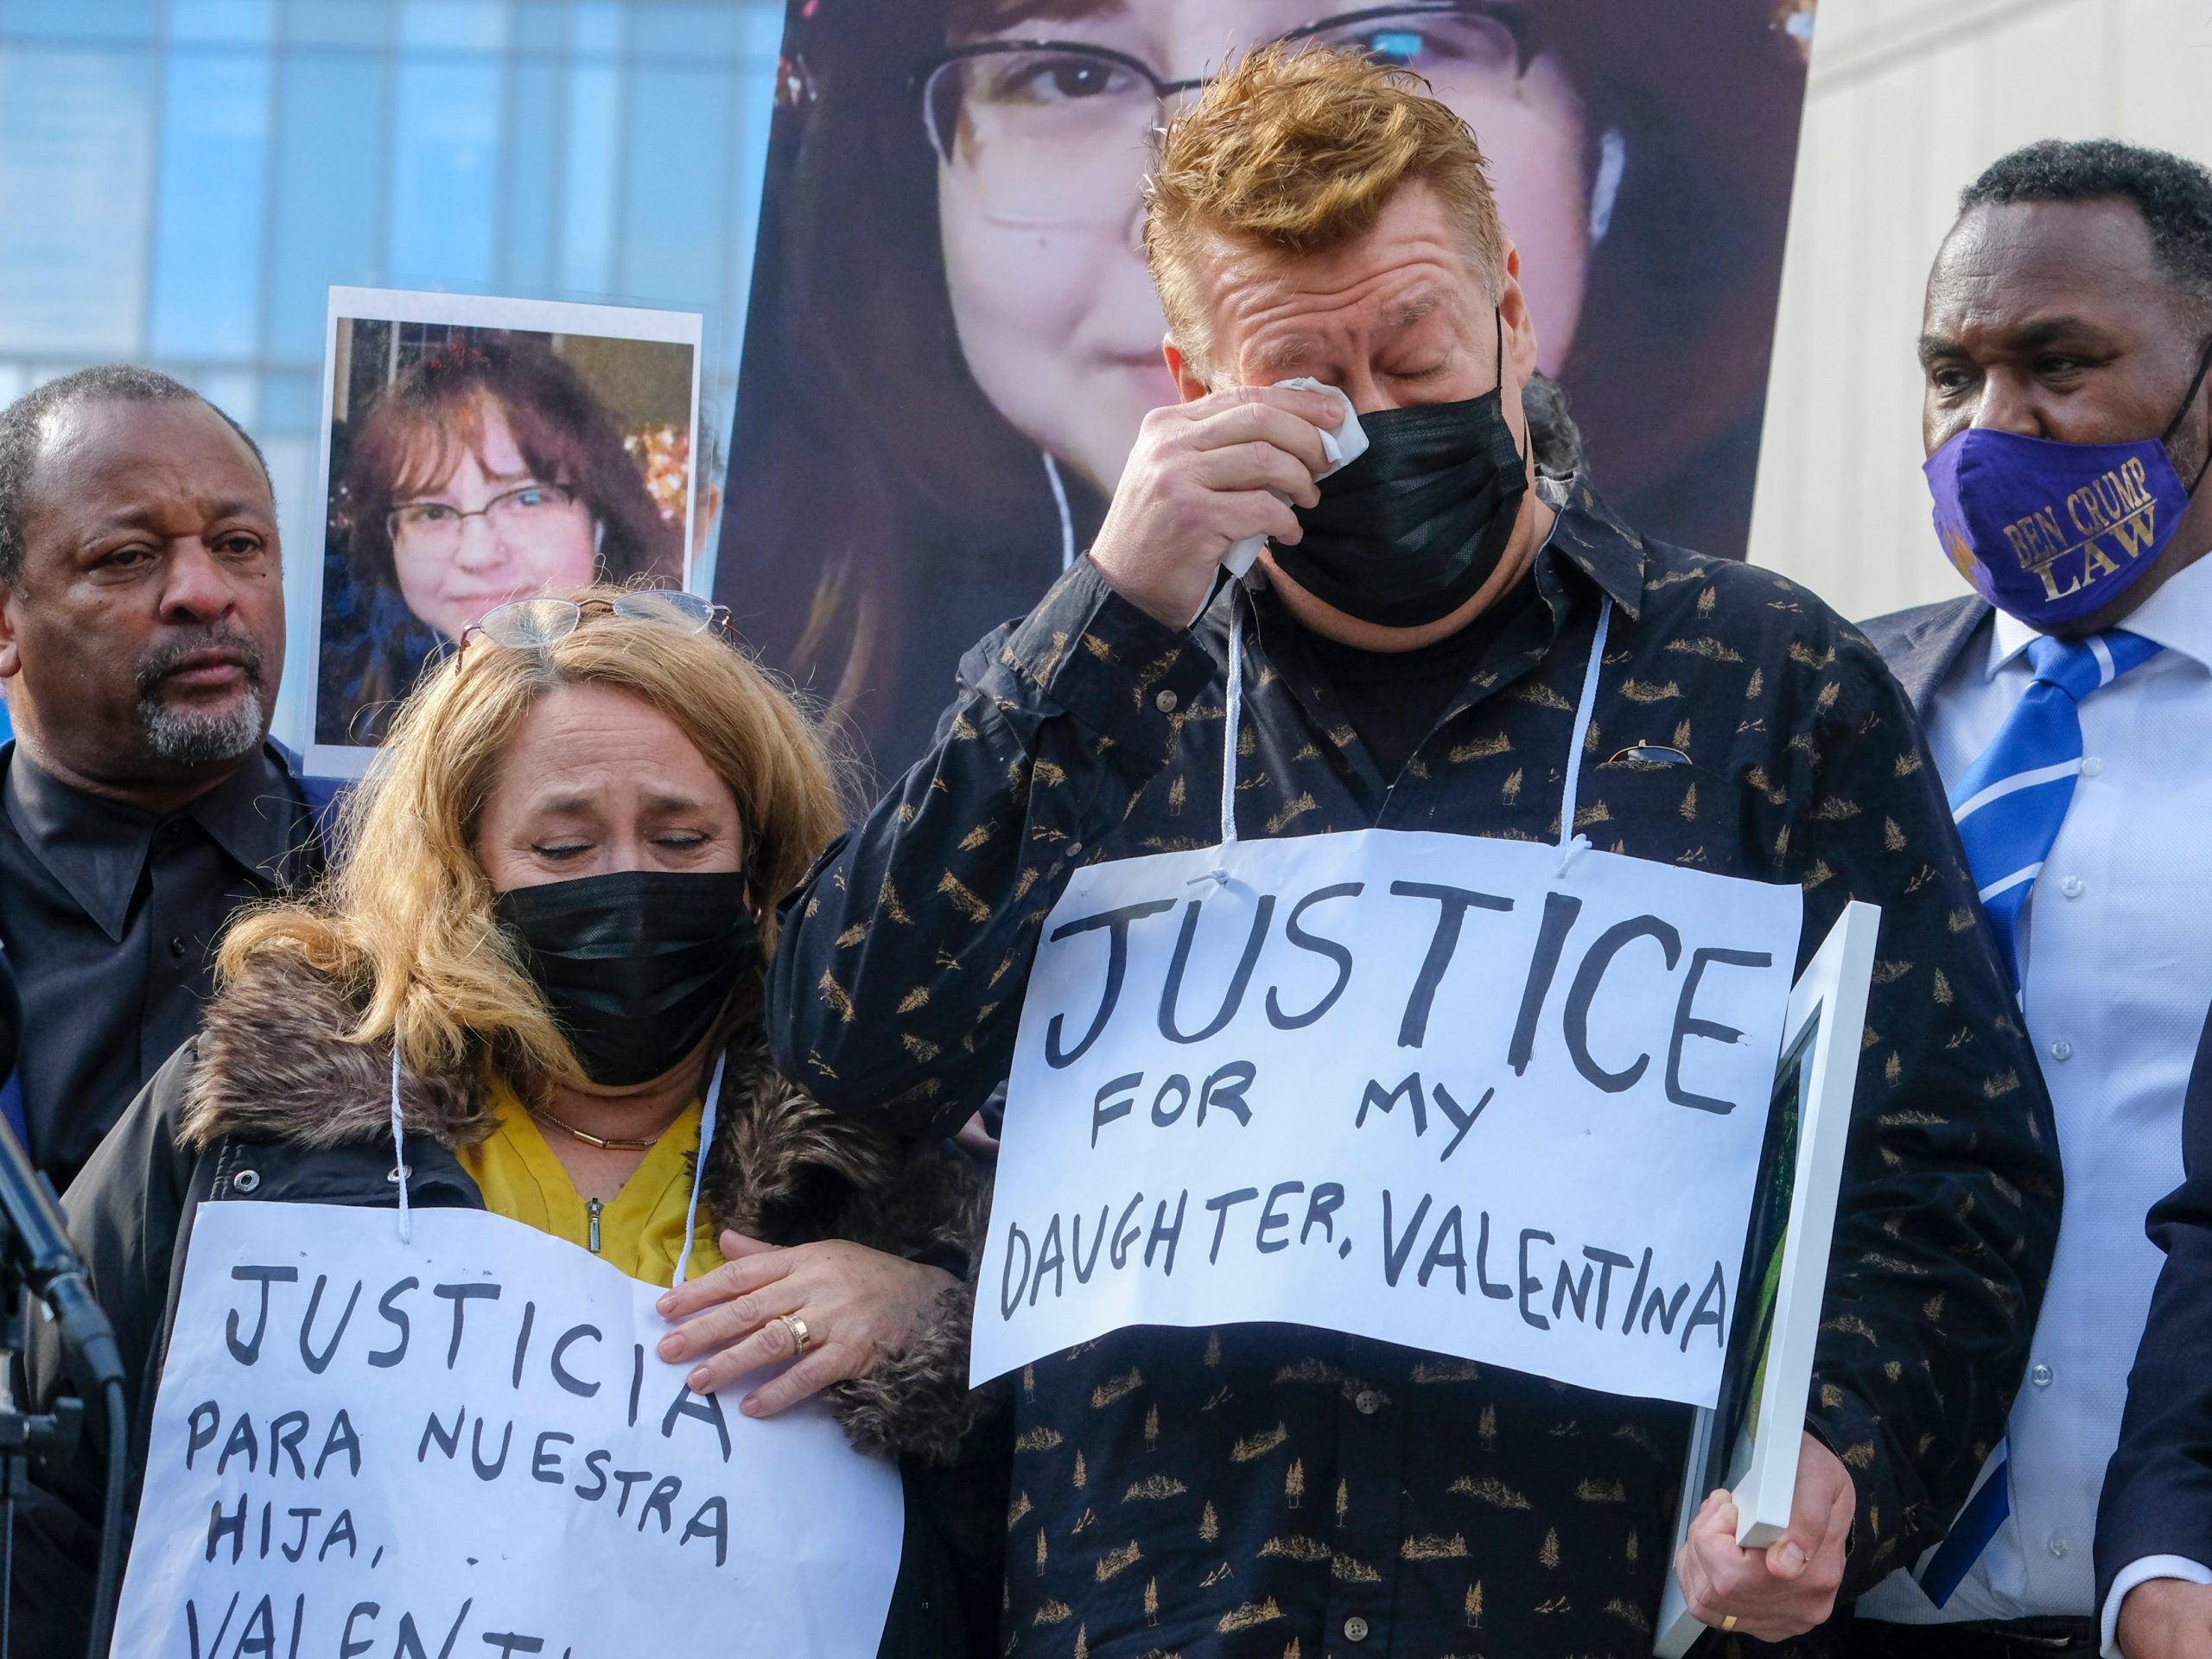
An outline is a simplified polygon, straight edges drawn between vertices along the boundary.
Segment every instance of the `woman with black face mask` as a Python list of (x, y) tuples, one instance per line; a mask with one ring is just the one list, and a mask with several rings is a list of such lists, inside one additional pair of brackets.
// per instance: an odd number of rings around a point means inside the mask
[[(202, 1200), (481, 1208), (556, 1236), (667, 1292), (660, 1357), (686, 1367), (687, 1387), (760, 1418), (820, 1392), (861, 1451), (900, 1456), (907, 1488), (906, 1541), (881, 1653), (931, 1656), (982, 1650), (995, 1628), (997, 1564), (987, 1462), (960, 1457), (975, 1415), (966, 1384), (969, 1272), (980, 1183), (963, 1154), (942, 1142), (908, 1142), (834, 1118), (777, 1076), (765, 1053), (760, 979), (775, 907), (839, 828), (836, 780), (815, 728), (748, 658), (720, 637), (715, 610), (689, 595), (589, 588), (566, 598), (519, 600), (489, 614), (401, 709), (370, 776), (346, 804), (340, 860), (313, 898), (248, 916), (226, 938), (206, 1027), (150, 1084), (69, 1192), (67, 1215), (124, 1344), (142, 1456), (183, 1249)], [(102, 1489), (90, 1449), (16, 1577), (67, 1619)], [(30, 1366), (41, 1400), (61, 1387), (55, 1354), (41, 1349)]]

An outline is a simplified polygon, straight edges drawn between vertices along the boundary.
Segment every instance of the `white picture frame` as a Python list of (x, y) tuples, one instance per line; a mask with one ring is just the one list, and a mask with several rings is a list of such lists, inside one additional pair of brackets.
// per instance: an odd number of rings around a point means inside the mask
[[(689, 392), (683, 413), (683, 507), (680, 529), (682, 586), (695, 588), (694, 531), (701, 507), (697, 471), (699, 387), (703, 353), (704, 315), (693, 312), (478, 295), (334, 286), (328, 290), (318, 425), (319, 521), (328, 531), (340, 485), (334, 474), (334, 433), (353, 412), (341, 360), (341, 325), (380, 324), (438, 325), (605, 345), (639, 344), (685, 348), (689, 353)], [(325, 730), (324, 658), (332, 646), (327, 632), (326, 548), (320, 540), (296, 566), (304, 578), (310, 629), (294, 671), (309, 675), (303, 761), (311, 776), (350, 779), (364, 776), (377, 748), (374, 742), (334, 741)]]
[[(1770, 1205), (1756, 1201), (1719, 1410), (1696, 1410), (1654, 1646), (1658, 1659), (1680, 1659), (1709, 1628), (1691, 1615), (1671, 1565), (1706, 1495), (1719, 1485), (1730, 1489), (1738, 1510), (1737, 1542), (1746, 1548), (1764, 1548), (1782, 1538), (1788, 1528), (1823, 1304), (1880, 917), (1878, 906), (1851, 901), (1792, 988), (1774, 1097), (1794, 1096), (1794, 1123), (1770, 1112), (1770, 1152), (1777, 1135), (1795, 1141), (1781, 1238), (1768, 1244), (1775, 1292), (1770, 1313), (1758, 1313), (1758, 1325), (1738, 1330), (1759, 1303), (1751, 1287), (1766, 1275), (1748, 1259), (1761, 1245)], [(1770, 1183), (1769, 1160), (1762, 1156), (1761, 1185)], [(1716, 1438), (1729, 1438), (1725, 1459), (1717, 1454)]]

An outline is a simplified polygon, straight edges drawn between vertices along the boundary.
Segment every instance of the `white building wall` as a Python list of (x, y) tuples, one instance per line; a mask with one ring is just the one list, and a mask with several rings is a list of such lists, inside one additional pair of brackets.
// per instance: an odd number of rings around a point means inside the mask
[(1846, 615), (1858, 619), (1963, 591), (1930, 530), (1919, 438), (1920, 376), (1914, 353), (1926, 274), (1961, 188), (1999, 156), (2035, 138), (2109, 136), (2179, 151), (2212, 163), (2212, 0), (1820, 0), (1751, 540), (1751, 557), (1808, 584)]

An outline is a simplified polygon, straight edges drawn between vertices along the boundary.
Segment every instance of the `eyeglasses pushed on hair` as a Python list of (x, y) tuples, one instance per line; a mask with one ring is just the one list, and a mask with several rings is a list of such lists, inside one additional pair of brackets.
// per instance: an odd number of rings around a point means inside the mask
[(491, 610), (465, 631), (458, 645), (464, 654), (471, 642), (479, 637), (511, 650), (543, 650), (575, 632), (588, 615), (610, 613), (626, 620), (664, 626), (685, 634), (699, 634), (716, 626), (727, 632), (729, 611), (702, 596), (678, 590), (641, 589), (611, 597), (576, 601), (556, 597), (527, 597), (511, 601)]

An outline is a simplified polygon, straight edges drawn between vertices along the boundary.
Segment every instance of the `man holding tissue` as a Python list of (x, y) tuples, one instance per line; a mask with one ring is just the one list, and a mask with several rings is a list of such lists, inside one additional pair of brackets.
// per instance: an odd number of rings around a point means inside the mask
[[(1226, 71), (1162, 136), (1144, 230), (1184, 403), (1150, 416), (1096, 543), (1027, 617), (972, 651), (934, 749), (794, 896), (770, 985), (779, 1062), (827, 1103), (917, 1134), (955, 1128), (1007, 1073), (1040, 925), (1078, 866), (1172, 850), (1381, 828), (1567, 843), (1803, 889), (1808, 956), (1853, 897), (1884, 908), (1845, 1192), (1789, 1535), (1765, 1552), (1738, 1550), (1725, 1495), (1699, 1513), (1681, 1568), (1694, 1612), (1742, 1638), (1795, 1639), (1936, 1536), (2004, 1424), (2053, 1245), (2059, 1190), (2049, 1109), (1937, 785), (1902, 695), (1859, 635), (1780, 577), (1649, 542), (1618, 522), (1585, 484), (1535, 478), (1520, 396), (1537, 357), (1515, 246), (1497, 219), (1474, 135), (1408, 75), (1351, 54), (1267, 48)], [(1645, 1655), (1669, 1564), (1690, 1413), (1304, 1325), (1242, 1322), (1205, 1330), (1135, 1325), (1013, 1373), (1015, 1448), (1003, 1643), (1015, 1654)], [(1305, 377), (1343, 392), (1368, 448), (1333, 474), (1322, 435), (1344, 421), (1334, 396), (1279, 384)], [(1251, 536), (1268, 542), (1247, 576), (1223, 582), (1222, 562)], [(1195, 1215), (1181, 1248), (1201, 1261), (1216, 1219)], [(1019, 1101), (1002, 1128), (1010, 1152), (1024, 1132)]]

